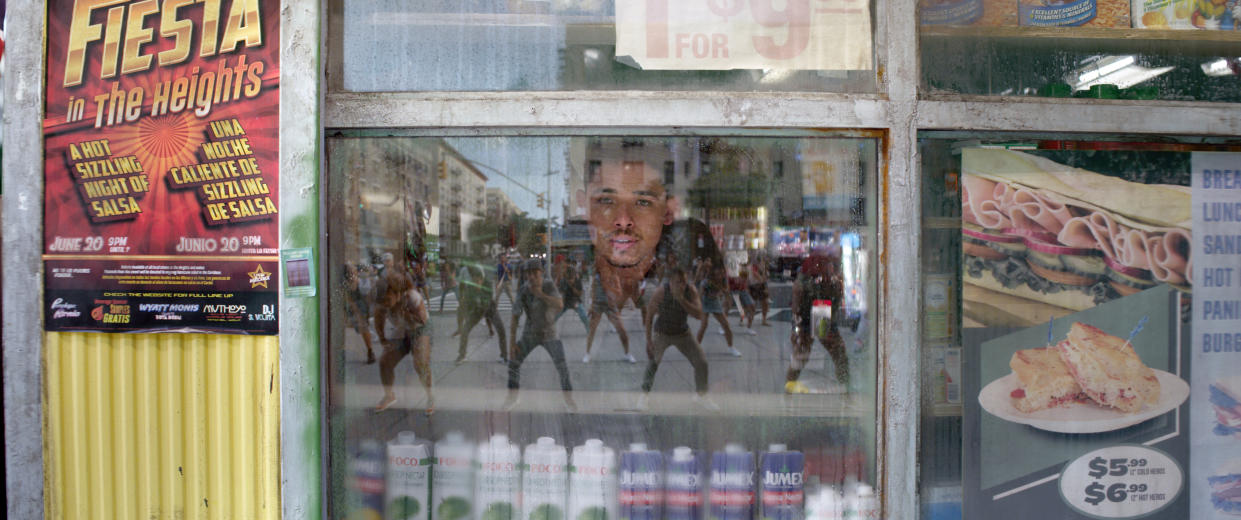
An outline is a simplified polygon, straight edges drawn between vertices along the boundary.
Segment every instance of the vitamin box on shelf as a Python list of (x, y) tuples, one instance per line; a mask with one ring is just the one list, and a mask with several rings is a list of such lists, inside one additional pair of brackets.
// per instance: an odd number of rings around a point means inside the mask
[(1170, 29), (1241, 30), (1241, 0), (1132, 0), (1132, 8), (1133, 28)]

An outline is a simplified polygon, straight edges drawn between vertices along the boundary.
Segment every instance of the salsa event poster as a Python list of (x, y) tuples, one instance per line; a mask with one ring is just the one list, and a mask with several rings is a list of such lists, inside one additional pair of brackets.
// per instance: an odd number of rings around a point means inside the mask
[(55, 0), (48, 2), (46, 104), (43, 124), (45, 141), (45, 329), (52, 331), (152, 332), (206, 332), (248, 334), (277, 333), (278, 265), (279, 2), (273, 0)]

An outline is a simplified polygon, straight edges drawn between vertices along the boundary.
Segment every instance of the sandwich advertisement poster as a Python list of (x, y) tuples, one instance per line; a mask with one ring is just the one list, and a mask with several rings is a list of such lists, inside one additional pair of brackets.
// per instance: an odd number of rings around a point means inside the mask
[(1211, 518), (1241, 503), (1241, 385), (1235, 375), (1241, 372), (1241, 282), (1232, 275), (1241, 269), (1241, 155), (1222, 153), (1163, 153), (1168, 162), (1098, 171), (1062, 164), (1041, 155), (1002, 149), (965, 149), (962, 158), (962, 276), (964, 432), (964, 508), (969, 518), (1191, 518)]
[(45, 137), (45, 328), (50, 331), (159, 332), (170, 331), (270, 334), (277, 333), (278, 247), (279, 2), (263, 0), (188, 1), (53, 0), (47, 6), (46, 102), (43, 125)]
[(1190, 416), (1193, 445), (1189, 483), (1192, 518), (1235, 518), (1241, 514), (1241, 277), (1241, 200), (1241, 154), (1204, 153), (1193, 156), (1193, 185), (1194, 229), (1200, 239), (1193, 242), (1194, 273), (1192, 350), (1194, 371)]

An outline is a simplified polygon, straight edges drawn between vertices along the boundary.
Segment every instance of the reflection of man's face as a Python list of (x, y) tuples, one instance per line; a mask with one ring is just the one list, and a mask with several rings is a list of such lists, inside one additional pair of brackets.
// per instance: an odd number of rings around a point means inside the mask
[(606, 167), (587, 184), (586, 191), (592, 237), (596, 254), (613, 267), (633, 267), (645, 260), (652, 258), (664, 225), (671, 224), (674, 212), (658, 174), (640, 162), (626, 162), (618, 166)]

